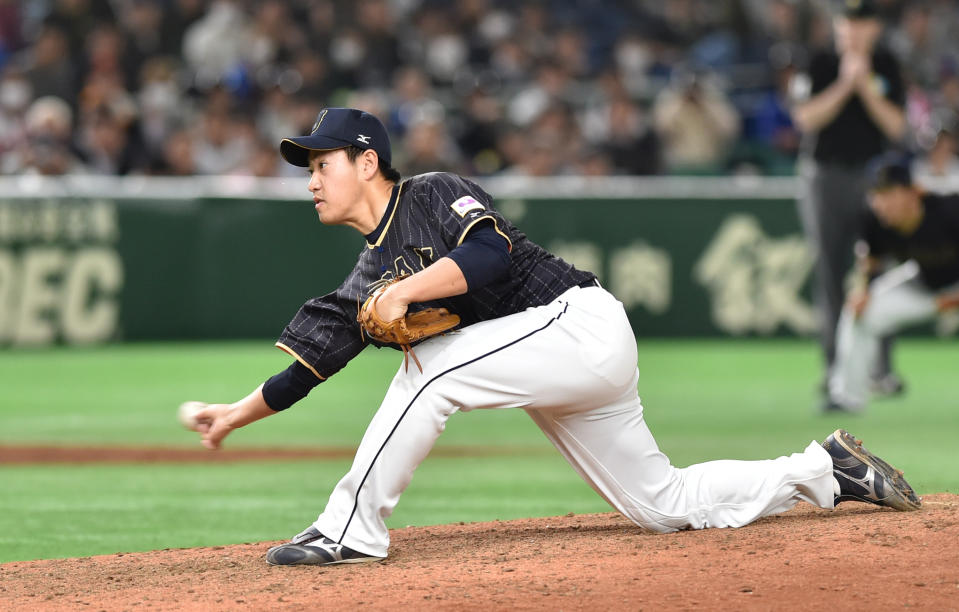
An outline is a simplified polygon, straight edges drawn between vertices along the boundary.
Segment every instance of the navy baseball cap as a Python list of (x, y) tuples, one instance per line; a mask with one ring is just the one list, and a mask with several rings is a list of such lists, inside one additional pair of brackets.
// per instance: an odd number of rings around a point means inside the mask
[(879, 191), (898, 186), (908, 187), (913, 185), (912, 175), (908, 158), (898, 154), (888, 154), (879, 157), (871, 163), (868, 172), (869, 179), (868, 188), (873, 191)]
[(380, 120), (371, 114), (357, 109), (341, 108), (328, 108), (320, 111), (309, 135), (284, 139), (280, 142), (280, 150), (282, 157), (291, 164), (302, 167), (309, 167), (309, 156), (311, 151), (325, 151), (338, 149), (353, 145), (362, 149), (372, 149), (387, 165), (391, 165), (391, 148), (386, 129)]

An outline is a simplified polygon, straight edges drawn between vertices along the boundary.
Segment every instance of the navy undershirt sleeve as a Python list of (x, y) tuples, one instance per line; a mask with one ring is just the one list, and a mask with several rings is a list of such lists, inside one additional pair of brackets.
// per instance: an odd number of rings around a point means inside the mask
[(467, 283), (469, 290), (474, 290), (485, 286), (498, 279), (508, 271), (510, 263), (509, 243), (506, 238), (496, 232), (493, 222), (489, 222), (477, 226), (468, 233), (463, 242), (449, 253), (448, 257), (456, 263), (462, 272)]
[(294, 361), (290, 367), (268, 379), (263, 385), (262, 394), (269, 407), (275, 411), (284, 410), (303, 398), (316, 386), (322, 381), (318, 378), (306, 367), (298, 361)]

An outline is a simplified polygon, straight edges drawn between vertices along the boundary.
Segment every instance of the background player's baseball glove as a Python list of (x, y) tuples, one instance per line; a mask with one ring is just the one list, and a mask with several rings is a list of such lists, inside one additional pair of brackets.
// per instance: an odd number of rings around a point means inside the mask
[(404, 352), (404, 363), (408, 370), (408, 357), (412, 357), (421, 373), (422, 367), (411, 346), (415, 342), (447, 331), (460, 323), (460, 317), (444, 308), (428, 308), (408, 314), (392, 321), (385, 321), (378, 314), (375, 307), (376, 301), (389, 286), (404, 279), (403, 275), (382, 285), (367, 299), (358, 312), (357, 318), (362, 330), (370, 337), (381, 342), (398, 344)]

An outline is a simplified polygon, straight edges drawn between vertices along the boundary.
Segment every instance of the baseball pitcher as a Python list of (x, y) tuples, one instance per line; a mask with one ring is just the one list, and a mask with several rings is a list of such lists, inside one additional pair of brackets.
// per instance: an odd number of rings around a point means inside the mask
[(599, 285), (594, 274), (579, 270), (535, 244), (494, 209), (492, 198), (472, 181), (446, 173), (428, 173), (403, 180), (392, 166), (387, 131), (378, 119), (357, 109), (323, 109), (309, 135), (283, 140), (279, 148), (286, 162), (307, 168), (314, 206), (323, 225), (347, 225), (365, 237), (354, 271), (332, 292), (305, 302), (279, 337), (277, 346), (291, 355), (294, 363), (234, 404), (209, 404), (196, 415), (204, 446), (215, 450), (232, 430), (288, 408), (343, 367), (369, 343), (403, 350), (404, 358), (364, 436), (350, 470), (336, 486), (320, 516), (289, 543), (269, 549), (267, 562), (276, 565), (357, 563), (385, 559), (390, 538), (385, 521), (454, 412), (478, 409), (524, 409), (585, 482), (638, 526), (661, 532), (692, 528), (740, 526), (767, 515), (785, 511), (802, 499), (826, 509), (847, 498), (905, 510), (918, 507), (920, 502), (901, 474), (868, 452), (844, 430), (837, 430), (821, 445), (813, 442), (802, 452), (766, 461), (717, 461), (677, 469), (660, 450), (646, 425), (637, 387), (637, 343), (621, 303)]

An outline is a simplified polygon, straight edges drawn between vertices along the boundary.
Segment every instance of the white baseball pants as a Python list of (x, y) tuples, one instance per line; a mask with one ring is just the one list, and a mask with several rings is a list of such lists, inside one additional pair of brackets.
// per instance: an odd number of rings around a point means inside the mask
[(766, 461), (716, 461), (680, 468), (672, 466), (647, 429), (637, 391), (636, 342), (621, 303), (600, 287), (570, 289), (551, 304), (467, 327), (460, 332), (431, 339), (415, 347), (424, 371), (400, 368), (363, 438), (350, 471), (336, 486), (325, 509), (314, 524), (327, 537), (361, 552), (386, 557), (390, 538), (385, 524), (420, 462), (427, 456), (450, 416), (458, 410), (523, 408), (578, 473), (617, 510), (641, 527), (660, 532), (691, 528), (742, 526), (760, 517), (788, 510), (800, 500), (831, 509), (834, 498), (832, 460), (815, 441), (801, 453)]
[(837, 329), (837, 352), (835, 364), (829, 381), (829, 392), (832, 399), (851, 409), (864, 409), (868, 399), (870, 378), (869, 374), (878, 357), (881, 338), (911, 325), (931, 320), (936, 316), (937, 309), (935, 301), (936, 293), (924, 285), (918, 277), (918, 267), (914, 261), (907, 261), (876, 278), (870, 285), (870, 298), (861, 316), (857, 318), (848, 307), (843, 310)]

